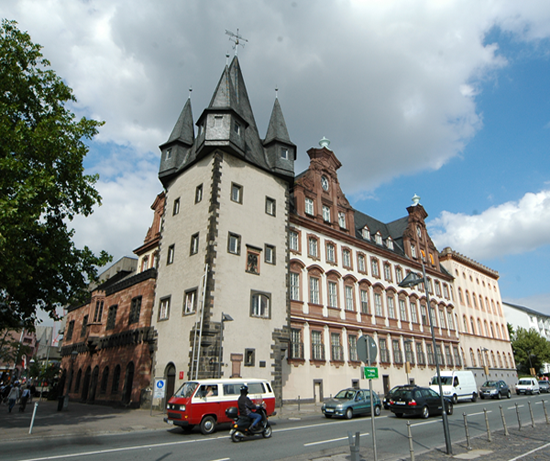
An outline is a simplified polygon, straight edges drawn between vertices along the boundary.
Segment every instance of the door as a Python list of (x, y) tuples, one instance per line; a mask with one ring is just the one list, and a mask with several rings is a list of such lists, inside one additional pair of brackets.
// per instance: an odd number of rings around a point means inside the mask
[(166, 385), (165, 400), (165, 407), (168, 402), (173, 395), (175, 391), (175, 384), (176, 370), (175, 365), (171, 363), (167, 365), (165, 372)]
[(133, 385), (134, 369), (134, 365), (131, 361), (127, 366), (125, 376), (125, 381), (122, 399), (123, 404), (129, 404), (131, 401), (131, 397)]
[(84, 402), (87, 400), (90, 383), (91, 375), (91, 367), (86, 368), (82, 390), (81, 398)]
[(93, 403), (95, 400), (97, 386), (99, 373), (99, 368), (100, 367), (96, 366), (93, 371), (91, 381), (89, 395), (88, 399), (88, 403)]
[(323, 391), (322, 380), (314, 380), (314, 403), (318, 403), (323, 401)]
[(390, 384), (389, 375), (383, 375), (383, 383), (384, 395), (388, 394), (390, 390)]

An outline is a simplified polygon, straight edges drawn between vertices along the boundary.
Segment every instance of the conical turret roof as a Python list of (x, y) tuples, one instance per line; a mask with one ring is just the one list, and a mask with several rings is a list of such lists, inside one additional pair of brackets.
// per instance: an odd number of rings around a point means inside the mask
[(289, 144), (293, 144), (291, 142), (278, 98), (276, 98), (274, 104), (271, 115), (264, 144), (268, 144), (270, 142), (274, 140)]
[(188, 98), (176, 123), (168, 140), (165, 144), (171, 143), (175, 141), (180, 141), (190, 146), (194, 143), (195, 136), (194, 135), (194, 129), (191, 105), (191, 100)]

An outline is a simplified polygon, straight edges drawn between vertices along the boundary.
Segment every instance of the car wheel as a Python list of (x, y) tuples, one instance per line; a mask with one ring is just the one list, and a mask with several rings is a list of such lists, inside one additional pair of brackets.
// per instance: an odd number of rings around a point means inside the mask
[(502, 396), (501, 395), (500, 390), (497, 394), (497, 399), (500, 400)]
[(207, 435), (211, 434), (215, 432), (216, 426), (216, 422), (213, 416), (206, 416), (202, 419), (200, 427), (202, 434)]
[(456, 404), (458, 402), (458, 398), (456, 394), (453, 394), (452, 399), (453, 404)]
[(380, 416), (381, 412), (381, 407), (379, 406), (375, 406), (374, 411), (374, 415), (376, 416)]
[(511, 397), (511, 392), (509, 389), (507, 393), (507, 398), (510, 399)]
[(397, 418), (401, 418), (403, 415), (403, 413), (395, 413), (395, 415)]
[(353, 410), (350, 408), (349, 407), (346, 411), (345, 415), (346, 419), (351, 419), (353, 416)]
[(429, 410), (427, 406), (424, 406), (422, 410), (421, 416), (423, 419), (427, 419), (429, 416)]
[(324, 415), (326, 419), (327, 417), (328, 419), (332, 418), (332, 415), (330, 414), (326, 414)]
[(453, 403), (449, 403), (447, 406), (447, 415), (452, 415), (454, 410), (454, 406)]
[(477, 394), (475, 392), (472, 394), (472, 398), (471, 400), (472, 402), (476, 402), (477, 400)]

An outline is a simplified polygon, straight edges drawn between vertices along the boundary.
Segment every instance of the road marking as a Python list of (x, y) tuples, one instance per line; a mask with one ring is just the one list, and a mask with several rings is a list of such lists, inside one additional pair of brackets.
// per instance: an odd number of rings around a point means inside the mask
[[(478, 413), (467, 414), (467, 416), (472, 416), (484, 414), (484, 412), (476, 412)], [(488, 413), (492, 413), (492, 411), (490, 410), (488, 411), (486, 412)]]
[(523, 458), (535, 452), (550, 446), (550, 443), (548, 443), (536, 449), (534, 449), (527, 453), (521, 455), (515, 458), (508, 460), (511, 461), (515, 461), (519, 459)]
[[(273, 432), (279, 432), (294, 431), (302, 429), (306, 429), (325, 426), (330, 425), (343, 424), (357, 422), (357, 420), (345, 420), (343, 421), (334, 421), (334, 422), (314, 424), (305, 426), (295, 427), (273, 430)], [(387, 416), (381, 416), (374, 418), (377, 420), (387, 418)]]
[[(334, 439), (326, 440), (304, 444), (304, 447), (312, 446), (321, 444), (344, 440), (348, 439), (347, 435), (346, 437), (343, 437)], [(365, 434), (360, 434), (360, 437), (369, 435), (369, 433), (363, 433)]]
[[(514, 405), (513, 407), (509, 407), (506, 409), (511, 410), (516, 408)], [(525, 406), (524, 405), (518, 405), (517, 408), (521, 408)]]
[(435, 420), (433, 421), (418, 423), (411, 425), (411, 427), (419, 426), (424, 425), (436, 423), (441, 421), (439, 420)]

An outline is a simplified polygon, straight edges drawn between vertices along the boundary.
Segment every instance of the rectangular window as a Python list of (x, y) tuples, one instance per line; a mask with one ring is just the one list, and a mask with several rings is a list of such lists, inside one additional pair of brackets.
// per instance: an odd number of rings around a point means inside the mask
[(273, 266), (276, 262), (276, 251), (275, 246), (266, 244), (264, 252), (265, 252), (265, 262), (268, 264), (272, 264)]
[(314, 203), (312, 199), (308, 198), (306, 198), (305, 201), (305, 213), (312, 216), (314, 215)]
[(436, 281), (435, 284), (435, 292), (437, 296), (441, 296), (441, 286), (439, 281)]
[(232, 254), (240, 255), (240, 245), (241, 239), (240, 235), (231, 233), (229, 233), (228, 236), (228, 252)]
[(270, 318), (270, 294), (257, 292), (252, 292), (251, 299), (251, 317)]
[(373, 258), (372, 260), (371, 258), (371, 271), (373, 276), (375, 277), (379, 277), (379, 269), (378, 260)]
[(386, 339), (379, 339), (380, 358), (380, 362), (383, 363), (390, 363), (389, 352), (387, 348), (387, 344)]
[(198, 253), (199, 247), (199, 233), (195, 233), (197, 234), (192, 235), (191, 239), (190, 250), (190, 255), (193, 255)]
[(311, 360), (325, 360), (324, 347), (322, 341), (322, 332), (313, 330), (311, 333)]
[(414, 258), (418, 257), (417, 256), (416, 251), (416, 249), (415, 245), (411, 245), (411, 256)]
[(231, 189), (231, 200), (237, 203), (242, 204), (243, 188), (243, 187), (237, 184), (233, 183), (232, 182)]
[(420, 365), (424, 365), (426, 364), (425, 357), (422, 346), (422, 343), (418, 342), (416, 344), (416, 353), (419, 366)]
[(346, 310), (350, 311), (354, 311), (354, 310), (353, 287), (349, 286), (345, 286), (345, 302)]
[(432, 345), (430, 344), (426, 344), (427, 353), (428, 365), (435, 365), (435, 358)]
[(412, 340), (406, 340), (404, 341), (405, 349), (405, 360), (411, 364), (412, 365), (414, 365), (415, 361), (414, 360), (414, 354), (412, 348)]
[(453, 316), (452, 312), (448, 312), (447, 315), (448, 323), (448, 327), (450, 330), (454, 330), (454, 327)]
[(299, 237), (298, 232), (293, 231), (289, 231), (289, 249), (293, 251), (299, 251)]
[(348, 335), (349, 355), (349, 360), (352, 361), (358, 361), (357, 348), (357, 336), (355, 335)]
[(168, 247), (167, 261), (167, 265), (169, 265), (173, 263), (174, 262), (175, 252), (175, 245), (173, 244)]
[(130, 308), (129, 319), (129, 324), (138, 323), (139, 321), (140, 314), (142, 301), (142, 297), (140, 296), (132, 299)]
[(396, 319), (396, 316), (394, 302), (394, 298), (391, 296), (387, 296), (388, 315), (390, 319)]
[(177, 215), (179, 213), (180, 209), (180, 198), (178, 198), (174, 200), (173, 207), (173, 215)]
[(310, 277), (310, 303), (315, 304), (319, 304), (320, 299), (319, 296), (319, 279), (315, 277)]
[(332, 360), (335, 361), (341, 361), (343, 360), (343, 356), (342, 349), (340, 341), (340, 334), (338, 333), (331, 333), (331, 352)]
[(445, 362), (443, 354), (441, 345), (436, 345), (436, 348), (437, 358), (440, 365), (445, 366)]
[(391, 267), (392, 266), (388, 264), (384, 264), (384, 274), (385, 280), (390, 281), (392, 280)]
[(66, 336), (66, 340), (68, 341), (72, 340), (73, 333), (74, 329), (75, 321), (73, 320), (72, 319), (69, 323)]
[(85, 336), (88, 322), (88, 315), (84, 316), (83, 318), (81, 330), (81, 335), (79, 336), (83, 337)]
[(392, 340), (394, 363), (399, 364), (403, 363), (403, 361), (402, 352), (400, 348), (400, 344), (399, 340)]
[(318, 257), (318, 241), (316, 238), (310, 237), (308, 240), (308, 246), (309, 256), (316, 258)]
[(118, 305), (114, 305), (109, 307), (108, 315), (106, 325), (106, 330), (111, 330), (115, 328)]
[(445, 349), (446, 359), (448, 366), (452, 367), (453, 365), (453, 358), (451, 353), (451, 349), (449, 345), (445, 345)]
[(276, 202), (273, 198), (266, 197), (265, 211), (267, 215), (276, 216)]
[(439, 310), (440, 318), (440, 324), (441, 328), (445, 329), (445, 314), (443, 310)]
[(259, 258), (260, 254), (259, 251), (255, 250), (256, 249), (247, 248), (247, 254), (246, 271), (253, 274), (259, 274)]
[(430, 316), (431, 326), (432, 324), (435, 329), (437, 326), (436, 319), (436, 315), (435, 310), (432, 306), (430, 309)]
[(406, 322), (407, 320), (407, 311), (406, 304), (405, 300), (401, 299), (399, 300), (400, 312), (400, 317), (402, 322)]
[(366, 271), (365, 255), (358, 255), (358, 268), (359, 272), (361, 272), (365, 273)]
[(196, 311), (197, 294), (197, 290), (193, 288), (193, 290), (186, 291), (184, 297), (184, 310), (183, 314), (186, 315), (194, 314)]
[(249, 367), (253, 367), (255, 364), (255, 349), (245, 349), (244, 360), (244, 366)]
[(374, 295), (375, 305), (375, 315), (381, 317), (383, 317), (382, 298), (380, 294), (379, 293), (375, 293)]
[(202, 201), (203, 193), (203, 185), (201, 184), (196, 187), (195, 196), (195, 204), (196, 204)]
[(461, 359), (458, 348), (457, 346), (453, 346), (454, 357), (455, 361), (455, 365), (459, 367), (462, 366), (461, 361)]
[(427, 315), (427, 311), (425, 306), (423, 305), (421, 305), (421, 312), (422, 324), (425, 326), (429, 326)]
[(400, 267), (396, 267), (395, 269), (396, 277), (396, 282), (399, 283), (403, 280), (403, 273), (401, 268)]
[(323, 219), (326, 222), (330, 222), (331, 220), (331, 218), (330, 207), (323, 205), (322, 209)]
[(345, 249), (344, 251), (343, 249), (343, 266), (347, 268), (351, 268), (351, 254), (350, 250)]
[(165, 320), (169, 318), (170, 304), (170, 299), (168, 296), (167, 298), (161, 299), (159, 303), (159, 309), (158, 320)]
[(300, 300), (300, 275), (297, 273), (291, 272), (290, 275), (290, 296), (291, 300), (296, 300), (296, 301)]
[(326, 247), (326, 254), (327, 262), (335, 263), (335, 247), (332, 243), (328, 243)]
[(236, 121), (234, 121), (233, 125), (233, 129), (236, 135), (240, 136), (241, 132), (241, 124)]
[(103, 301), (96, 301), (95, 313), (94, 314), (94, 320), (93, 318), (94, 323), (97, 322), (101, 322), (104, 303)]
[(369, 304), (368, 299), (368, 291), (364, 290), (360, 290), (361, 302), (361, 312), (364, 314), (370, 314)]
[(337, 308), (338, 306), (337, 284), (336, 282), (330, 281), (328, 283), (328, 303), (329, 307)]
[(344, 212), (339, 212), (338, 215), (338, 221), (340, 228), (345, 229), (346, 229), (346, 217)]
[(410, 303), (410, 305), (411, 319), (412, 323), (418, 323), (418, 321), (416, 303)]
[(449, 297), (449, 290), (447, 284), (445, 284), (444, 283), (443, 288), (444, 297), (448, 299)]
[(289, 158), (289, 150), (286, 148), (281, 148), (280, 151), (281, 159), (288, 160)]
[(290, 357), (290, 358), (295, 359), (303, 359), (303, 343), (301, 339), (301, 330), (292, 328), (291, 331)]

